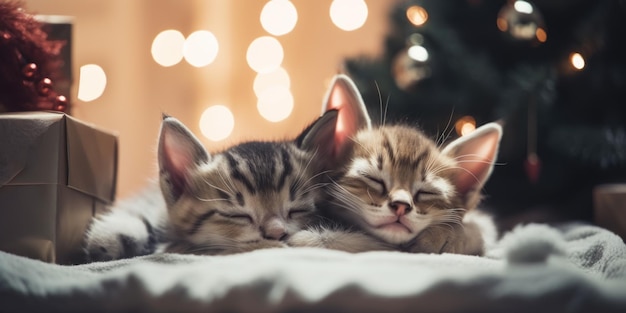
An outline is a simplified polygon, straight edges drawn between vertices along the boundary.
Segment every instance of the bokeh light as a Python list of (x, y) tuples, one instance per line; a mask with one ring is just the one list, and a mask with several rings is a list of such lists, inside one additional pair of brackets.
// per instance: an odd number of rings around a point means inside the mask
[(284, 35), (292, 31), (297, 23), (298, 17), (297, 11), (293, 3), (287, 0), (271, 0), (266, 3), (261, 12), (260, 21), (263, 28), (269, 33), (275, 36), (279, 36)]
[(233, 114), (229, 108), (223, 105), (215, 105), (210, 107), (209, 107), (202, 113), (199, 124), (201, 132), (207, 139), (214, 141), (219, 141), (227, 138), (232, 132), (234, 128), (234, 118)]
[(254, 80), (253, 87), (256, 96), (259, 97), (264, 90), (272, 86), (277, 85), (285, 86), (286, 88), (290, 88), (290, 78), (288, 73), (283, 67), (279, 67), (279, 68), (271, 72), (265, 73), (261, 73), (257, 74)]
[(417, 26), (421, 26), (425, 24), (427, 22), (428, 18), (428, 14), (426, 10), (422, 7), (417, 5), (412, 5), (414, 6), (409, 7), (406, 12), (408, 20), (414, 25)]
[(584, 58), (583, 57), (580, 53), (572, 53), (570, 56), (570, 61), (573, 67), (578, 70), (582, 70), (584, 68), (586, 63)]
[(292, 112), (294, 104), (294, 100), (290, 91), (287, 87), (280, 85), (273, 85), (263, 90), (257, 101), (257, 108), (261, 116), (272, 122), (278, 122), (287, 118)]
[(201, 30), (192, 33), (184, 42), (183, 55), (186, 61), (194, 67), (203, 67), (212, 63), (217, 56), (219, 49), (219, 45), (216, 37), (209, 31)]
[(539, 42), (543, 43), (547, 41), (547, 35), (546, 31), (542, 28), (538, 27), (536, 31), (536, 37)]
[(532, 14), (534, 10), (533, 7), (533, 5), (526, 1), (520, 0), (516, 0), (518, 1), (515, 1), (513, 6), (516, 11), (520, 13), (527, 14)]
[(364, 0), (333, 0), (330, 7), (330, 16), (333, 23), (339, 28), (345, 31), (353, 31), (363, 26), (367, 19), (368, 15), (368, 7)]
[(410, 47), (409, 46), (407, 53), (410, 58), (416, 61), (423, 62), (427, 61), (429, 57), (428, 51), (422, 46), (418, 45), (414, 45)]
[(185, 38), (181, 32), (177, 30), (169, 29), (161, 32), (154, 38), (151, 49), (152, 56), (156, 63), (165, 67), (169, 67), (178, 64), (183, 58), (183, 46), (185, 42)]
[(79, 77), (78, 94), (77, 96), (79, 100), (87, 102), (92, 101), (100, 97), (104, 91), (106, 87), (107, 82), (107, 78), (105, 73), (103, 69), (99, 66), (95, 64), (88, 64), (80, 67), (79, 73)]
[(247, 62), (252, 69), (258, 73), (265, 73), (274, 71), (280, 66), (283, 60), (284, 56), (283, 48), (279, 41), (275, 38), (270, 36), (264, 36), (257, 38), (249, 45), (246, 56)]
[(467, 135), (472, 132), (476, 129), (476, 122), (474, 118), (470, 116), (464, 116), (457, 120), (455, 124), (455, 129), (458, 135), (463, 136)]

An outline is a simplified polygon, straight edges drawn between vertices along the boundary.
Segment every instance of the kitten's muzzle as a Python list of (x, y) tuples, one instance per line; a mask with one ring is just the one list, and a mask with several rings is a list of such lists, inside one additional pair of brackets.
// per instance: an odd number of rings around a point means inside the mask
[(408, 213), (412, 210), (412, 206), (408, 203), (401, 201), (394, 201), (389, 203), (389, 206), (393, 213), (397, 216), (402, 216)]
[(267, 221), (261, 228), (261, 232), (264, 238), (270, 240), (276, 240), (281, 241), (287, 239), (287, 234), (285, 225), (283, 221), (275, 217)]

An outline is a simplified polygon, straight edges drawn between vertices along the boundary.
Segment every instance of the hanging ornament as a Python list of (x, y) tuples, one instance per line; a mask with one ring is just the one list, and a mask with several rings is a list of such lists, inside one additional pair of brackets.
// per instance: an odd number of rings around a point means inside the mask
[(430, 57), (428, 50), (423, 45), (424, 40), (422, 35), (418, 33), (414, 33), (408, 38), (406, 47), (396, 54), (392, 62), (392, 74), (397, 85), (401, 90), (409, 91), (419, 84), (419, 82), (429, 77), (430, 75), (430, 66), (428, 65)]
[(547, 39), (547, 34), (543, 17), (537, 8), (531, 2), (522, 0), (509, 1), (499, 12), (496, 23), (499, 30), (506, 34), (508, 38), (516, 42), (535, 43), (544, 43)]
[(19, 1), (0, 1), (0, 112), (44, 110), (55, 110), (67, 112), (69, 105), (66, 97), (61, 95), (53, 88), (61, 76), (62, 61), (60, 57), (60, 52), (65, 43), (58, 40), (52, 40), (43, 29), (44, 24), (35, 19), (34, 15), (29, 14), (22, 8), (23, 4)]

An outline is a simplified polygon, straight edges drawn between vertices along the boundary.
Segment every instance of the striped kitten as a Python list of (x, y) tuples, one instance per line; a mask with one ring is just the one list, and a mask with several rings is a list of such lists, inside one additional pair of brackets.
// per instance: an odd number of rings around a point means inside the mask
[[(400, 125), (372, 127), (367, 112), (357, 91), (344, 94), (353, 98), (334, 102), (328, 108), (360, 116), (359, 130), (354, 138), (353, 151), (342, 176), (337, 179), (330, 189), (330, 207), (326, 209), (328, 215), (349, 225), (354, 226), (401, 251), (432, 253), (454, 253), (480, 255), (484, 253), (485, 245), (495, 240), (496, 230), (491, 218), (477, 209), (481, 196), (481, 189), (491, 173), (497, 153), (502, 131), (497, 123), (488, 123), (468, 135), (459, 138), (442, 148), (416, 128)], [(356, 89), (353, 83), (350, 88)]]
[[(201, 254), (227, 254), (265, 248), (306, 245), (302, 241), (291, 241), (292, 235), (309, 226), (319, 224), (317, 204), (323, 197), (322, 188), (327, 181), (326, 173), (343, 162), (346, 151), (339, 144), (355, 134), (346, 130), (357, 128), (343, 124), (338, 126), (338, 111), (332, 110), (324, 114), (292, 141), (242, 143), (217, 154), (210, 155), (195, 137), (182, 123), (171, 117), (164, 117), (159, 138), (158, 151), (160, 191), (156, 186), (135, 198), (122, 202), (110, 212), (95, 219), (86, 236), (86, 252), (91, 261), (125, 258), (152, 253), (156, 251)], [(334, 100), (327, 96), (327, 103)]]

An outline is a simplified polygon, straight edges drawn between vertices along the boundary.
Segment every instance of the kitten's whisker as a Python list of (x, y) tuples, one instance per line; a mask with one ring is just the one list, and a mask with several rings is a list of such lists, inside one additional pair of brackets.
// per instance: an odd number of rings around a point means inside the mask
[(318, 189), (321, 188), (325, 187), (330, 184), (328, 183), (320, 183), (310, 186), (297, 194), (298, 196), (299, 197), (305, 194)]
[(369, 197), (371, 202), (373, 203), (375, 202), (372, 196), (371, 196), (369, 188), (367, 188), (367, 193)]
[[(318, 153), (318, 149), (316, 148), (314, 152), (311, 155), (303, 169), (301, 169), (298, 173), (298, 174), (294, 183), (295, 188), (299, 189), (303, 184), (302, 182), (304, 175), (307, 171), (308, 168), (312, 161)], [(300, 167), (302, 167), (301, 160), (300, 162)]]
[(379, 100), (380, 114), (380, 121), (379, 121), (381, 125), (384, 125), (385, 118), (384, 120), (383, 115), (383, 108), (382, 95), (377, 81), (375, 80), (374, 79), (374, 84), (375, 84)]
[(198, 200), (203, 202), (207, 202), (224, 201), (231, 201), (228, 199), (221, 198), (211, 199), (207, 199), (198, 197), (194, 197)]
[(310, 182), (315, 179), (322, 175), (327, 174), (333, 171), (331, 170), (325, 170), (327, 171), (322, 171), (308, 178), (308, 179), (298, 186), (299, 187), (306, 186)]
[(233, 194), (224, 189), (219, 187), (212, 184), (205, 178), (203, 178), (203, 181), (209, 186), (220, 191), (221, 191), (231, 197), (234, 197)]
[(454, 113), (454, 107), (453, 107), (447, 123), (446, 126), (442, 132), (437, 138), (435, 142), (437, 148), (440, 148), (445, 142), (450, 135), (453, 129), (448, 130), (448, 127), (450, 127), (451, 123)]
[(385, 110), (383, 120), (382, 126), (383, 124), (383, 127), (386, 123), (386, 119), (389, 105), (390, 95), (391, 94), (388, 94), (385, 104)]
[(221, 172), (221, 171), (217, 170), (219, 171), (217, 171), (221, 179), (224, 184), (229, 190), (232, 194), (237, 194), (236, 193), (234, 190), (234, 186), (230, 185), (233, 183), (229, 176), (229, 179), (230, 183), (225, 180)]

